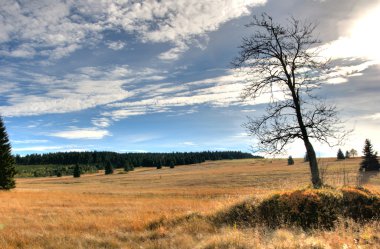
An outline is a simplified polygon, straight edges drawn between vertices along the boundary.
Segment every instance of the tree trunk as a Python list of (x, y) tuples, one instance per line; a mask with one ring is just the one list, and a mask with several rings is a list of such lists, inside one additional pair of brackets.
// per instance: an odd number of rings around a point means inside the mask
[[(318, 164), (315, 152), (313, 147), (309, 139), (308, 133), (302, 118), (301, 108), (299, 99), (294, 89), (295, 88), (290, 87), (291, 92), (292, 90), (292, 95), (295, 106), (297, 119), (299, 124), (302, 135), (302, 139), (303, 139), (309, 160), (309, 163), (311, 175), (311, 180), (314, 188), (319, 188), (322, 186), (322, 182), (320, 178)], [(291, 82), (290, 78), (288, 82)]]
[(314, 188), (319, 188), (322, 186), (322, 182), (320, 178), (318, 164), (316, 156), (314, 149), (312, 145), (308, 139), (305, 139), (304, 142), (307, 152), (307, 154), (309, 158), (309, 163), (311, 175), (311, 180)]

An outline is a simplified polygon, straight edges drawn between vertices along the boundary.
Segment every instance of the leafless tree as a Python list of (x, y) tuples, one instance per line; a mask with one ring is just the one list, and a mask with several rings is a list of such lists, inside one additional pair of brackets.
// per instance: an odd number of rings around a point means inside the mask
[(313, 33), (316, 27), (314, 23), (309, 23), (292, 18), (288, 20), (286, 25), (276, 23), (268, 14), (262, 14), (261, 17), (254, 16), (252, 22), (247, 27), (256, 29), (252, 36), (243, 38), (240, 52), (233, 62), (234, 67), (248, 74), (250, 79), (242, 94), (243, 99), (256, 99), (260, 96), (268, 96), (269, 103), (265, 115), (249, 119), (245, 125), (250, 135), (257, 137), (259, 141), (258, 149), (271, 154), (283, 153), (287, 145), (298, 139), (302, 139), (309, 157), (312, 184), (316, 189), (322, 185), (315, 151), (311, 141), (318, 141), (332, 145), (339, 144), (345, 134), (342, 130), (342, 123), (337, 116), (336, 107), (328, 104), (316, 96), (315, 91), (327, 77), (329, 73), (329, 60), (323, 58), (319, 55), (318, 46), (321, 42), (313, 37)]

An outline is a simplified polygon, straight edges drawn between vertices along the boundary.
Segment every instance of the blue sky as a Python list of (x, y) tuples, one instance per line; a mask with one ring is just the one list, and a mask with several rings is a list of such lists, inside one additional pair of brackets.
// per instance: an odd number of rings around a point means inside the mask
[[(15, 154), (40, 153), (56, 151), (108, 150), (121, 152), (145, 151), (156, 152), (215, 150), (236, 150), (249, 151), (256, 140), (248, 136), (242, 125), (249, 116), (260, 115), (265, 107), (266, 97), (254, 101), (244, 102), (239, 97), (248, 79), (231, 69), (230, 62), (237, 54), (242, 37), (253, 32), (244, 26), (254, 14), (266, 12), (282, 23), (291, 15), (299, 18), (306, 18), (319, 24), (316, 34), (322, 41), (323, 55), (333, 59), (336, 71), (323, 86), (320, 94), (339, 107), (348, 129), (356, 128), (342, 149), (354, 148), (360, 151), (365, 138), (371, 138), (376, 149), (380, 150), (380, 137), (377, 133), (380, 117), (379, 79), (380, 63), (379, 35), (377, 25), (380, 21), (380, 1), (358, 0), (337, 1), (331, 0), (210, 0), (118, 1), (108, 0), (98, 1), (18, 0), (0, 0), (0, 112), (5, 121)], [(316, 150), (320, 156), (334, 156), (338, 149), (316, 144)], [(288, 153), (297, 156), (303, 155), (302, 143), (296, 143), (288, 147)]]

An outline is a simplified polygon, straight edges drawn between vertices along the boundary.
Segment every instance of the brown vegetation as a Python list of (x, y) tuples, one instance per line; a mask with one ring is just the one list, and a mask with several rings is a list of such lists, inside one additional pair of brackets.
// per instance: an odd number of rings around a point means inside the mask
[[(105, 175), (102, 173), (90, 175), (84, 175), (80, 178), (65, 177), (17, 179), (17, 189), (0, 194), (0, 248), (164, 248), (326, 248), (355, 248), (359, 245), (363, 248), (380, 248), (380, 223), (375, 220), (361, 225), (351, 219), (337, 220), (335, 228), (305, 231), (299, 228), (279, 228), (271, 229), (263, 225), (246, 227), (231, 223), (217, 225), (208, 218), (239, 204), (253, 199), (258, 202), (277, 191), (289, 191), (296, 188), (304, 188), (310, 180), (309, 166), (300, 159), (295, 159), (295, 165), (288, 166), (286, 160), (263, 160), (252, 159), (212, 162), (197, 165), (176, 167), (175, 169), (164, 168), (160, 170), (143, 168), (124, 174)], [(344, 184), (356, 185), (360, 158), (341, 161), (333, 159), (324, 159), (321, 164), (324, 169), (323, 176), (328, 184), (340, 186)], [(375, 175), (367, 179), (366, 186), (374, 191), (380, 191), (380, 177)]]

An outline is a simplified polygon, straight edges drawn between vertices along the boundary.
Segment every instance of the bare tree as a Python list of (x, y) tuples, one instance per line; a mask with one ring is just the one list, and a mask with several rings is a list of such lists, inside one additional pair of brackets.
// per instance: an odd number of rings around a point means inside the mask
[(283, 153), (287, 145), (298, 139), (303, 140), (308, 155), (313, 187), (317, 188), (322, 185), (315, 151), (312, 144), (313, 140), (329, 144), (331, 146), (338, 144), (346, 133), (341, 131), (342, 127), (341, 122), (338, 118), (336, 107), (327, 104), (313, 93), (327, 77), (329, 73), (328, 67), (329, 61), (321, 57), (317, 48), (320, 41), (314, 38), (313, 35), (316, 25), (291, 18), (288, 21), (287, 26), (274, 22), (270, 16), (262, 13), (261, 17), (254, 16), (252, 22), (246, 27), (254, 27), (255, 31), (252, 36), (243, 38), (239, 54), (232, 63), (235, 67), (249, 74), (249, 83), (242, 93), (243, 99), (256, 99), (260, 96), (269, 94), (269, 102), (265, 115), (249, 119), (245, 125), (250, 135), (257, 137), (259, 141), (258, 150), (273, 154)]

